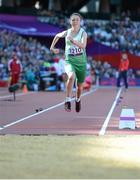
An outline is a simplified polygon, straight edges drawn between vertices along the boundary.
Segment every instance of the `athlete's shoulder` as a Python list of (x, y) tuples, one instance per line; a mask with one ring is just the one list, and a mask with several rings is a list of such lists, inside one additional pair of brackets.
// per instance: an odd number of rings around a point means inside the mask
[(81, 27), (81, 32), (82, 36), (81, 34), (82, 37), (87, 37), (87, 33), (84, 28)]
[(63, 31), (55, 35), (58, 36), (56, 37), (62, 38), (66, 36), (67, 32), (66, 30)]
[(82, 27), (80, 28), (82, 32), (86, 32), (84, 28)]
[(83, 34), (87, 34), (86, 30), (82, 27), (81, 28), (81, 33)]

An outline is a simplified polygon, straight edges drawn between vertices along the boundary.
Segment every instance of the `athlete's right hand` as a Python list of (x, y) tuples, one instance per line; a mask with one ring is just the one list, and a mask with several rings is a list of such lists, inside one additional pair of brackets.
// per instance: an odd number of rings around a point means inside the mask
[(54, 54), (58, 54), (60, 51), (60, 50), (56, 48), (52, 48), (50, 49)]

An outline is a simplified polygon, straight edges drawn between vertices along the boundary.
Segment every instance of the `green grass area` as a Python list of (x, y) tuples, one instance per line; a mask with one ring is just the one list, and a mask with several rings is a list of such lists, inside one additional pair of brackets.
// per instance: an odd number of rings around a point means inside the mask
[(73, 178), (76, 179), (91, 179), (112, 179), (110, 178), (119, 179), (133, 179), (137, 178), (140, 179), (140, 136), (76, 136), (23, 136), (7, 135), (5, 136), (0, 136), (0, 179), (7, 179), (14, 179), (18, 178), (19, 179), (30, 178), (35, 179), (48, 178), (67, 179)]

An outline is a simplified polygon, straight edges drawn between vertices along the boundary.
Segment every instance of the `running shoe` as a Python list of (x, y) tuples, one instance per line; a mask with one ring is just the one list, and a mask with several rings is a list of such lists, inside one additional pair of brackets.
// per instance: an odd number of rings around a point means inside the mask
[(76, 112), (80, 112), (81, 108), (81, 100), (79, 101), (75, 101), (75, 110)]
[(70, 112), (71, 110), (71, 102), (69, 101), (67, 102), (65, 102), (64, 107), (67, 112)]

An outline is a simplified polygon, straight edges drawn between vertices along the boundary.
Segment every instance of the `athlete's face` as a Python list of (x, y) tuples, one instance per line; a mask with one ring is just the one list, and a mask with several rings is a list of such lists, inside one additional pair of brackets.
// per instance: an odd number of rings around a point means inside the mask
[(70, 24), (73, 26), (80, 26), (80, 21), (81, 21), (80, 17), (76, 15), (72, 15), (70, 19)]

